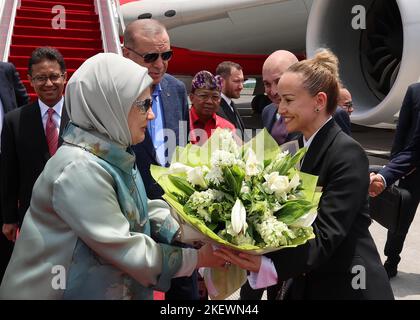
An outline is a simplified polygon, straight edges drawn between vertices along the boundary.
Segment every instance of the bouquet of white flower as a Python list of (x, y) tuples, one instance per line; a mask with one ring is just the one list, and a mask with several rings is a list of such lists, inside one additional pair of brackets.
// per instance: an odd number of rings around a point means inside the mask
[(203, 147), (192, 145), (178, 149), (170, 168), (152, 167), (152, 175), (165, 191), (164, 197), (168, 202), (184, 220), (203, 233), (203, 240), (210, 239), (218, 243), (251, 253), (260, 254), (287, 247), (301, 245), (314, 236), (311, 225), (316, 216), (320, 193), (316, 191), (317, 177), (300, 172), (295, 168), (304, 155), (306, 149), (301, 149), (293, 156), (287, 152), (282, 152), (270, 135), (264, 130), (244, 146), (239, 146), (229, 130), (217, 129)]
[[(190, 144), (183, 148), (178, 148), (173, 158), (171, 166), (167, 168), (152, 166), (151, 171), (154, 178), (165, 191), (164, 199), (173, 207), (180, 218), (181, 223), (187, 223), (201, 233), (202, 237), (196, 240), (211, 242), (254, 254), (261, 254), (288, 247), (293, 247), (303, 244), (314, 236), (311, 225), (317, 216), (317, 208), (321, 193), (316, 191), (317, 177), (298, 171), (297, 166), (307, 150), (301, 149), (293, 155), (281, 149), (267, 131), (263, 130), (253, 139), (243, 146), (238, 145), (230, 130), (217, 129), (206, 143), (200, 147)], [(230, 273), (212, 270), (212, 281), (206, 281), (214, 290), (213, 297), (224, 298), (241, 286), (246, 279), (246, 272), (231, 268)]]

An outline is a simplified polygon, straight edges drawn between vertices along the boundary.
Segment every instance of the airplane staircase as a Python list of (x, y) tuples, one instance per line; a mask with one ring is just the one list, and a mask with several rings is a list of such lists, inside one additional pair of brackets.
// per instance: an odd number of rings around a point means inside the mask
[[(29, 58), (33, 50), (40, 46), (49, 46), (54, 47), (59, 50), (65, 59), (68, 77), (88, 58), (98, 53), (103, 51), (100, 26), (98, 16), (95, 12), (94, 0), (61, 0), (57, 1), (43, 0), (21, 0), (21, 7), (17, 9), (10, 49), (9, 57), (9, 61), (15, 65), (26, 88), (32, 99), (34, 99), (36, 95), (27, 78), (28, 64)], [(56, 19), (60, 11), (52, 10), (57, 5), (62, 6), (65, 10), (65, 28), (54, 28), (55, 25), (60, 25), (60, 21)]]

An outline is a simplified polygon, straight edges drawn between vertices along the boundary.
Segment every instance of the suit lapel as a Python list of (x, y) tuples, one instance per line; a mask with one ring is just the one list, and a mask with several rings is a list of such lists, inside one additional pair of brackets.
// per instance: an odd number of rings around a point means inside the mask
[(176, 144), (179, 145), (179, 124), (177, 123), (181, 117), (180, 118), (179, 112), (182, 110), (175, 109), (171, 103), (171, 99), (173, 99), (171, 89), (169, 85), (168, 81), (164, 76), (160, 82), (161, 88), (161, 92), (160, 99), (164, 118), (163, 121), (163, 127), (174, 131), (176, 138)]
[(326, 153), (330, 145), (341, 130), (336, 126), (334, 120), (329, 120), (316, 135), (309, 148), (305, 156), (301, 169), (303, 172), (312, 173), (314, 169), (318, 166), (319, 162), (324, 158), (324, 153)]
[(268, 131), (271, 132), (272, 128), (274, 124), (274, 123), (277, 119), (275, 115), (277, 111), (277, 109), (275, 108), (270, 108), (269, 111), (269, 119), (270, 119)]
[(222, 98), (221, 101), (221, 105), (220, 105), (222, 109), (226, 119), (228, 120), (236, 126), (238, 125), (236, 119), (235, 115), (226, 101)]
[(40, 154), (47, 162), (50, 157), (49, 151), (43, 126), (41, 114), (40, 107), (37, 99), (36, 102), (29, 106), (28, 111), (25, 117), (25, 122), (24, 129), (27, 134), (27, 139), (32, 142), (34, 146), (39, 146), (35, 149), (40, 151)]
[(62, 112), (61, 117), (59, 132), (59, 137), (58, 146), (61, 146), (63, 142), (62, 135), (69, 121), (69, 119), (65, 106), (65, 104), (63, 104)]

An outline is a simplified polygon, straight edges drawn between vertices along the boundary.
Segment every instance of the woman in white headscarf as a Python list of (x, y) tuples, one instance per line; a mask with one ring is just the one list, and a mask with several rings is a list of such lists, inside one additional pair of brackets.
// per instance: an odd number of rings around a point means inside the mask
[(127, 59), (112, 53), (101, 53), (87, 60), (74, 74), (68, 82), (65, 97), (66, 107), (71, 121), (63, 137), (64, 143), (50, 160), (34, 186), (30, 207), (25, 217), (20, 234), (0, 288), (0, 298), (7, 299), (153, 299), (153, 290), (167, 291), (171, 278), (190, 275), (195, 268), (203, 266), (220, 266), (225, 262), (214, 256), (208, 245), (198, 250), (170, 246), (180, 226), (169, 214), (169, 208), (165, 202), (158, 200), (151, 201), (147, 199), (142, 180), (135, 167), (135, 158), (129, 146), (143, 141), (148, 120), (155, 118), (150, 107), (150, 87), (152, 80), (148, 75), (146, 69)]

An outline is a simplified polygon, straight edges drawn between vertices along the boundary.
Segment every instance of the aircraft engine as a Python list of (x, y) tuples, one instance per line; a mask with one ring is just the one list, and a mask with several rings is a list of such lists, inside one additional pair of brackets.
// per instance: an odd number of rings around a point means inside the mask
[(420, 80), (420, 1), (404, 0), (348, 0), (344, 1), (330, 0), (314, 0), (311, 9), (307, 27), (307, 57), (313, 56), (316, 50), (323, 47), (329, 48), (338, 56), (340, 63), (340, 74), (342, 81), (352, 94), (355, 110), (351, 117), (352, 122), (364, 125), (372, 125), (386, 122), (393, 123), (393, 117), (399, 110), (407, 88), (411, 84)]

